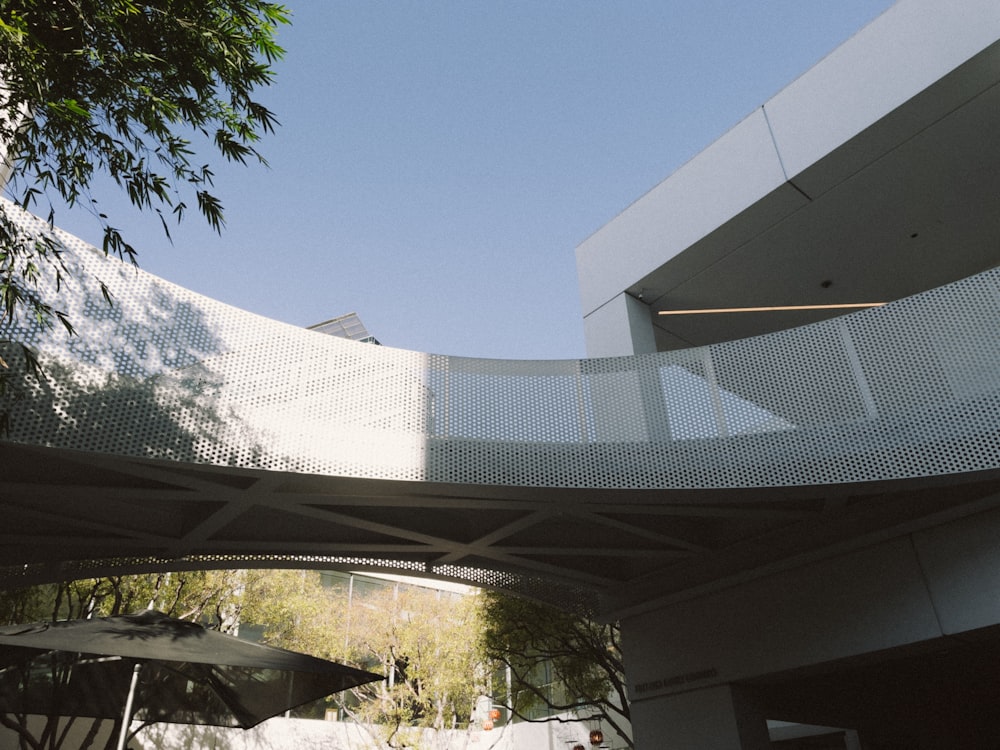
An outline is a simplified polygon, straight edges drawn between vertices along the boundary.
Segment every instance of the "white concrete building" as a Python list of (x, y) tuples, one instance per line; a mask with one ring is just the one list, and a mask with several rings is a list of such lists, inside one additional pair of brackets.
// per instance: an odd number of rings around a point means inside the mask
[[(0, 331), (0, 355), (12, 363), (19, 344), (33, 347), (48, 370), (44, 382), (13, 369), (9, 377), (28, 397), (8, 404), (11, 432), (0, 444), (0, 582), (7, 585), (118, 571), (261, 565), (395, 572), (502, 588), (622, 621), (638, 748), (767, 749), (791, 723), (831, 727), (829, 747), (983, 748), (1000, 745), (995, 708), (1000, 663), (1000, 270), (1000, 5), (990, 0), (902, 0), (580, 246), (579, 269), (590, 359), (546, 362), (475, 360), (361, 345), (261, 319), (111, 261), (73, 237), (59, 234), (75, 277), (58, 298), (79, 332), (72, 340), (27, 320)], [(839, 318), (829, 310), (661, 315), (704, 308), (802, 306), (889, 301)], [(96, 276), (109, 285), (117, 305), (103, 308), (82, 281)]]
[(1000, 11), (990, 0), (963, 0), (945, 5), (927, 0), (902, 0), (742, 121), (579, 246), (577, 257), (589, 357), (614, 356), (705, 345), (808, 323), (837, 313), (821, 311), (674, 316), (658, 314), (677, 310), (895, 300), (996, 266), (1000, 220), (995, 209), (1000, 180), (996, 166), (1000, 155), (995, 129), (1000, 93), (996, 86)]
[[(577, 255), (589, 357), (606, 357), (675, 350), (710, 351), (709, 344), (782, 330), (843, 314), (844, 310), (816, 309), (676, 314), (682, 311), (894, 301), (995, 267), (1000, 255), (1000, 4), (978, 0), (945, 4), (926, 0), (902, 0), (580, 245)], [(926, 509), (922, 520), (910, 512), (872, 533), (862, 522), (833, 548), (803, 544), (781, 562), (759, 548), (727, 576), (665, 573), (663, 582), (647, 584), (647, 601), (622, 611), (634, 693), (633, 716), (640, 747), (767, 748), (764, 718), (856, 729), (828, 746), (876, 748), (991, 747), (1000, 741), (1000, 727), (991, 708), (996, 689), (1000, 524), (992, 472), (910, 487), (904, 482), (873, 493), (860, 481), (847, 497), (817, 485), (815, 502), (846, 505), (864, 501), (871, 516), (892, 502)], [(889, 335), (861, 356), (845, 322), (841, 346), (870, 420), (879, 418), (885, 403), (867, 389), (878, 359), (922, 363), (948, 359), (947, 338), (980, 329), (984, 351), (996, 346), (991, 323), (983, 330), (969, 304), (961, 303), (912, 319), (906, 326), (952, 329), (940, 347), (900, 346)], [(803, 379), (777, 393), (750, 378), (727, 380), (724, 391), (800, 425), (804, 410), (835, 399), (827, 381), (802, 371)], [(801, 368), (800, 358), (827, 356), (806, 327), (770, 344), (774, 367)], [(923, 376), (916, 370), (895, 376), (919, 404)], [(673, 387), (699, 399), (696, 386), (677, 380)], [(996, 404), (969, 402), (970, 412), (996, 410)], [(954, 504), (959, 494), (974, 502), (960, 510)]]

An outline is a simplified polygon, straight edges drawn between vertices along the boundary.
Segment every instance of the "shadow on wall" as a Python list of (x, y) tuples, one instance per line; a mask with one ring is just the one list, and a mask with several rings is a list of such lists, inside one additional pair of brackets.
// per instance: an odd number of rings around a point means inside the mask
[[(4, 391), (0, 395), (0, 412), (6, 420), (6, 438), (16, 442), (136, 457), (254, 467), (262, 450), (232, 412), (219, 406), (216, 396), (220, 384), (201, 368), (191, 367), (179, 381), (165, 383), (161, 377), (141, 379), (117, 373), (110, 374), (86, 365), (70, 364), (50, 356), (40, 356), (38, 369), (33, 372), (15, 346), (0, 347), (0, 355), (8, 364)], [(235, 433), (239, 440), (224, 440), (228, 433)]]
[[(26, 232), (50, 237), (60, 248), (61, 272), (51, 265), (38, 269), (37, 296), (67, 319), (77, 333), (70, 334), (54, 319), (48, 323), (24, 313), (0, 324), (0, 402), (1, 437), (27, 444), (185, 461), (253, 466), (255, 446), (252, 438), (217, 401), (222, 383), (199, 364), (230, 349), (214, 301), (205, 300), (104, 254), (75, 237), (54, 229), (35, 217), (19, 211)], [(217, 455), (230, 443), (235, 456)], [(227, 442), (234, 432), (241, 435), (240, 441)]]
[[(791, 486), (892, 479), (995, 468), (996, 447), (990, 437), (1000, 393), (1000, 308), (994, 291), (1000, 272), (993, 271), (895, 303), (800, 328), (707, 347), (631, 357), (557, 361), (479, 360), (373, 347), (278, 323), (226, 306), (109, 259), (74, 237), (62, 236), (73, 280), (58, 296), (80, 333), (74, 338), (25, 320), (0, 334), (14, 350), (4, 359), (16, 359), (19, 343), (37, 348), (48, 376), (37, 383), (7, 375), (25, 398), (6, 397), (13, 441), (196, 463), (344, 477), (528, 487), (666, 489)], [(116, 302), (111, 307), (76, 280), (97, 277), (109, 285)]]

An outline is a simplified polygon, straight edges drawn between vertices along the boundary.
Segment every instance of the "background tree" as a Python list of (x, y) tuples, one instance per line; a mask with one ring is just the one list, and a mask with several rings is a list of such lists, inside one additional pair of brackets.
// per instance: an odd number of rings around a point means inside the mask
[(151, 607), (177, 618), (210, 623), (210, 627), (226, 631), (236, 626), (243, 589), (243, 571), (188, 571), (182, 572), (121, 576), (110, 576), (0, 591), (0, 624), (77, 619), (93, 616), (111, 616), (139, 611)]
[(481, 598), (482, 616), (482, 652), (505, 672), (509, 673), (510, 689), (508, 693), (503, 676), (498, 679), (493, 692), (494, 698), (505, 705), (511, 715), (526, 721), (572, 721), (576, 718), (597, 719), (615, 731), (632, 747), (629, 706), (620, 646), (620, 632), (616, 623), (603, 624), (548, 606), (498, 592), (485, 592)]
[(269, 644), (296, 649), (385, 675), (387, 680), (334, 696), (330, 704), (359, 722), (373, 727), (378, 736), (373, 738), (390, 746), (413, 746), (415, 733), (422, 729), (466, 729), (477, 697), (485, 690), (477, 637), (479, 625), (477, 595), (460, 596), (425, 587), (389, 582), (349, 593), (347, 587), (321, 586), (317, 573), (298, 571), (250, 572), (247, 582), (243, 615), (244, 621), (265, 623), (262, 635)]
[(475, 679), (481, 659), (476, 650), (478, 621), (474, 595), (453, 597), (439, 591), (406, 586), (389, 588), (365, 598), (361, 606), (355, 608), (349, 648), (354, 661), (379, 666), (387, 676), (387, 682), (373, 685), (371, 699), (361, 705), (359, 713), (365, 718), (388, 728), (390, 741), (394, 730), (407, 726), (450, 729), (467, 727), (476, 698), (485, 690)]
[(244, 585), (240, 617), (244, 627), (256, 627), (262, 640), (269, 644), (345, 663), (347, 655), (344, 639), (349, 617), (347, 597), (343, 591), (322, 584), (320, 575), (314, 570), (245, 570)]
[[(215, 628), (232, 630), (237, 624), (243, 636), (385, 674), (387, 680), (333, 696), (328, 703), (303, 708), (299, 716), (321, 716), (327, 705), (344, 712), (363, 725), (370, 725), (375, 744), (396, 747), (418, 747), (422, 729), (467, 729), (477, 698), (486, 694), (484, 661), (479, 650), (480, 608), (477, 594), (460, 595), (416, 585), (366, 579), (366, 586), (323, 585), (319, 572), (294, 570), (188, 572), (102, 578), (0, 593), (0, 622), (7, 623), (115, 614), (145, 609), (150, 603), (169, 614), (215, 623)], [(37, 741), (24, 717), (0, 716), (0, 723), (17, 729)], [(51, 730), (46, 737), (59, 736)]]
[[(220, 231), (224, 221), (221, 201), (211, 193), (213, 170), (196, 155), (196, 140), (230, 162), (264, 161), (255, 144), (276, 125), (275, 115), (253, 98), (257, 89), (272, 82), (272, 65), (284, 52), (276, 42), (276, 29), (289, 21), (289, 11), (279, 4), (257, 0), (0, 0), (0, 163), (0, 171), (12, 174), (6, 190), (20, 206), (42, 212), (53, 224), (57, 206), (85, 206), (103, 222), (103, 250), (134, 261), (136, 251), (102, 211), (93, 190), (103, 176), (119, 187), (137, 209), (157, 212), (168, 235), (168, 218), (182, 219), (191, 201), (212, 227)], [(71, 329), (71, 322), (38, 293), (39, 279), (46, 274), (58, 280), (67, 272), (51, 234), (27, 231), (12, 212), (0, 204), (0, 324), (24, 313), (50, 323), (56, 318)]]

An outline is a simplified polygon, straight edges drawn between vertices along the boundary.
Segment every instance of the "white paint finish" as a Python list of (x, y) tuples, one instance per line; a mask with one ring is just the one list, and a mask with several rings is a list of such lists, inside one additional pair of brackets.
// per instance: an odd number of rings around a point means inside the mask
[[(86, 575), (90, 559), (137, 567), (177, 558), (258, 562), (280, 555), (320, 555), (335, 565), (376, 567), (519, 590), (565, 603), (585, 597), (617, 610), (633, 608), (651, 592), (643, 577), (663, 569), (662, 590), (682, 591), (688, 568), (670, 545), (678, 538), (722, 579), (774, 557), (754, 543), (738, 561), (727, 547), (752, 539), (769, 525), (774, 498), (797, 498), (798, 488), (827, 485), (834, 496), (853, 492), (853, 483), (931, 477), (993, 471), (1000, 465), (1000, 348), (988, 344), (1000, 310), (982, 301), (996, 299), (1000, 269), (842, 320), (706, 348), (584, 360), (540, 361), (488, 360), (428, 355), (347, 341), (248, 315), (125, 266), (62, 233), (74, 279), (106, 281), (117, 303), (111, 308), (90, 304), (86, 291), (70, 284), (59, 299), (78, 330), (73, 339), (30, 320), (18, 322), (7, 339), (31, 345), (46, 364), (47, 387), (38, 391), (14, 348), (7, 357), (13, 384), (37, 395), (11, 404), (11, 440), (0, 443), (0, 459), (22, 470), (0, 474), (0, 493), (7, 505), (0, 559), (15, 575), (52, 575), (58, 564)], [(678, 501), (711, 506), (729, 490), (749, 489), (746, 512), (762, 512), (761, 527), (707, 516), (678, 524), (659, 507)], [(89, 451), (88, 464), (116, 489), (58, 481), (74, 451)], [(364, 521), (336, 509), (359, 495), (377, 498)], [(122, 500), (151, 481), (160, 488), (156, 508)], [(460, 497), (468, 524), (455, 522), (440, 509)], [(206, 520), (196, 509), (199, 499), (231, 505)], [(841, 542), (850, 529), (834, 522), (819, 546)], [(588, 534), (567, 534), (565, 513), (577, 515)], [(190, 486), (190, 465), (215, 478)], [(50, 534), (37, 518), (45, 511), (58, 521)], [(605, 516), (615, 533), (589, 533), (603, 524), (594, 516)], [(798, 534), (791, 524), (778, 541), (780, 546)], [(724, 563), (720, 571), (711, 557), (717, 543)], [(846, 351), (841, 323), (851, 331), (851, 352)], [(628, 516), (618, 516), (618, 499), (630, 504)], [(858, 392), (858, 364), (868, 388)]]
[[(923, 117), (928, 98), (937, 106), (953, 98), (940, 92), (968, 82), (965, 67), (961, 74), (935, 86), (933, 93), (920, 96), (921, 106), (911, 103), (864, 133), (842, 149), (795, 177), (796, 184), (810, 194), (822, 196), (802, 209), (789, 208), (785, 219), (754, 235), (747, 216), (763, 211), (765, 204), (777, 213), (779, 190), (636, 284), (665, 291), (666, 296), (652, 303), (657, 309), (899, 299), (977, 272), (1000, 262), (1000, 211), (996, 210), (1000, 186), (1000, 156), (993, 122), (1000, 110), (1000, 86), (996, 86), (899, 145), (899, 119), (912, 111)], [(657, 335), (664, 349), (730, 340), (820, 320), (818, 312), (715, 316), (661, 316), (656, 323), (687, 344), (673, 344)], [(725, 235), (745, 232), (724, 242), (734, 249), (703, 272), (695, 273), (695, 260), (707, 252), (713, 258)], [(867, 150), (880, 153), (891, 146), (891, 150), (858, 172), (859, 161)], [(1000, 71), (1000, 43), (991, 49), (994, 81)], [(977, 58), (976, 65), (986, 67), (988, 61)], [(823, 280), (831, 280), (832, 288), (821, 287)]]
[[(10, 154), (10, 140), (0, 140), (0, 191), (4, 190), (13, 172), (16, 154)], [(11, 119), (10, 110), (6, 108), (0, 115), (0, 121), (6, 126), (12, 124), (19, 126), (25, 120), (30, 108), (23, 102), (15, 111)], [(7, 93), (5, 81), (0, 77), (0, 92)]]
[(0, 143), (0, 191), (4, 188), (9, 180), (13, 169), (12, 162), (8, 160), (8, 149), (6, 144)]
[[(965, 62), (856, 134), (843, 144), (809, 164), (792, 164), (803, 167), (802, 171), (788, 173), (797, 186), (814, 199), (848, 180), (863, 169), (875, 169), (877, 174), (892, 175), (880, 161), (895, 151), (908, 148), (912, 140), (918, 138), (934, 143), (939, 155), (931, 154), (931, 158), (956, 158), (956, 163), (945, 171), (967, 172), (965, 148), (959, 148), (955, 154), (949, 153), (950, 126), (947, 121), (956, 113), (969, 108), (976, 109), (978, 99), (991, 96), (990, 91), (997, 84), (997, 66), (1000, 59), (1000, 42), (995, 42), (970, 60)], [(775, 114), (777, 124), (776, 139), (783, 125), (788, 125), (792, 143), (798, 143), (808, 136)], [(992, 130), (992, 113), (978, 119), (978, 128)], [(993, 148), (981, 151), (979, 163), (992, 162)], [(946, 202), (948, 193), (943, 189), (936, 194), (936, 200)], [(920, 171), (920, 164), (906, 166)], [(786, 141), (778, 140), (779, 151)], [(995, 106), (987, 102), (986, 111)], [(773, 112), (769, 103), (767, 112)]]
[[(715, 677), (677, 687), (645, 690), (648, 695), (737, 680), (940, 637), (941, 633), (909, 538), (900, 538), (866, 549), (760, 579), (721, 592), (673, 605), (624, 621), (623, 634), (632, 686), (716, 669)], [(644, 697), (637, 689), (636, 698)]]
[(589, 314), (640, 278), (652, 271), (782, 184), (784, 177), (763, 111), (758, 109), (713, 144), (625, 210), (619, 217), (586, 240), (576, 251), (584, 314)]
[(995, 42), (1000, 35), (1000, 5), (993, 0), (965, 0), (955, 3), (943, 3), (938, 0), (906, 0), (899, 2), (766, 103), (765, 108), (787, 175), (794, 177)]
[(631, 296), (623, 293), (587, 315), (584, 320), (588, 358), (622, 356), (655, 352), (656, 348), (653, 327), (648, 306)]
[(914, 543), (920, 556), (929, 588), (939, 615), (944, 633), (951, 635), (1000, 623), (1000, 511), (993, 511), (965, 518), (915, 534)]
[[(660, 301), (664, 308), (685, 309), (699, 306), (704, 297), (688, 296), (680, 285), (693, 281), (698, 282), (703, 274), (714, 285), (717, 274), (716, 265), (759, 237), (766, 236), (777, 227), (781, 227), (786, 219), (810, 205), (808, 199), (788, 183), (784, 183), (735, 217), (731, 218), (681, 253), (675, 256), (651, 274), (636, 283), (650, 282), (654, 294), (666, 295), (666, 299)], [(743, 285), (756, 286), (762, 270), (769, 274), (781, 270), (770, 260), (763, 262), (757, 259), (758, 272), (743, 279)], [(728, 306), (725, 295), (710, 297), (720, 301), (717, 306)], [(764, 296), (769, 304), (775, 304), (774, 297)], [(741, 296), (731, 298), (739, 301)], [(720, 190), (729, 189), (720, 185)]]
[[(760, 170), (739, 171), (745, 159), (754, 164), (764, 149), (726, 155), (726, 138), (715, 143), (581, 245), (577, 254), (584, 312), (589, 312), (621, 291), (651, 290), (645, 300), (656, 309), (812, 302), (819, 296), (855, 301), (898, 299), (996, 264), (995, 183), (997, 149), (966, 137), (971, 119), (978, 133), (995, 132), (995, 94), (1000, 66), (1000, 5), (990, 0), (972, 0), (952, 5), (926, 0), (903, 0), (771, 99), (748, 120), (764, 119), (781, 171), (795, 182), (776, 189), (770, 183), (753, 187)], [(809, 317), (742, 316), (738, 319), (656, 319), (660, 349), (714, 343), (815, 321)], [(745, 120), (733, 132), (751, 132)], [(832, 278), (832, 292), (818, 285)]]
[(729, 685), (715, 687), (664, 697), (657, 700), (634, 704), (632, 708), (633, 734), (637, 747), (654, 748), (689, 748), (693, 750), (767, 750), (770, 746), (765, 718), (754, 713)]

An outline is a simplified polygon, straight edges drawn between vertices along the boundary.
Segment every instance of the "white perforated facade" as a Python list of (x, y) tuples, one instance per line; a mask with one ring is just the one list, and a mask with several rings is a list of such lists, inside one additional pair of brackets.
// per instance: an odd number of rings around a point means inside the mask
[[(2, 405), (11, 429), (0, 443), (0, 582), (25, 582), (150, 569), (264, 566), (389, 570), (498, 587), (622, 620), (632, 646), (636, 733), (650, 741), (667, 725), (675, 747), (764, 749), (763, 717), (861, 727), (896, 741), (921, 720), (913, 748), (996, 746), (1000, 732), (983, 718), (995, 712), (997, 554), (1000, 505), (1000, 174), (1000, 6), (991, 0), (904, 0), (586, 241), (577, 255), (593, 359), (558, 361), (479, 360), (375, 347), (281, 324), (218, 303), (104, 256), (72, 236), (58, 233), (72, 277), (57, 297), (79, 334), (20, 320), (0, 332), (0, 354), (11, 366)], [(671, 309), (815, 303), (889, 301), (888, 305), (839, 317), (784, 318), (658, 318)], [(938, 693), (961, 695), (944, 718), (921, 714), (909, 689), (945, 674), (960, 650), (963, 660)], [(986, 728), (993, 743), (948, 744), (955, 730)], [(24, 371), (21, 345), (36, 352), (45, 374), (37, 379)], [(846, 702), (821, 690), (828, 678), (839, 680)], [(968, 701), (966, 674), (987, 675)], [(107, 284), (115, 304), (102, 301), (97, 280)]]
[[(8, 403), (13, 443), (93, 454), (98, 465), (109, 465), (107, 457), (231, 471), (232, 480), (213, 473), (213, 484), (192, 484), (201, 504), (179, 512), (190, 492), (156, 508), (164, 523), (135, 495), (114, 491), (157, 531), (130, 527), (66, 546), (43, 537), (22, 562), (51, 558), (71, 571), (156, 565), (317, 564), (399, 570), (527, 591), (558, 601), (624, 594), (615, 586), (763, 532), (823, 513), (828, 507), (812, 499), (818, 486), (837, 496), (888, 482), (991, 471), (1000, 465), (1000, 334), (1000, 272), (993, 271), (883, 307), (751, 339), (641, 356), (562, 361), (474, 360), (370, 346), (266, 320), (184, 290), (60, 234), (77, 286), (64, 287), (60, 300), (78, 333), (23, 322), (6, 331), (6, 360), (16, 364), (18, 343), (37, 351), (45, 378), (19, 380)], [(101, 279), (115, 299), (111, 306), (87, 289)], [(228, 509), (203, 516), (219, 498), (234, 501)], [(6, 562), (17, 564), (18, 544), (10, 544)], [(781, 487), (793, 489), (783, 496), (758, 492)], [(718, 519), (735, 526), (722, 534)]]
[(212, 465), (359, 478), (534, 487), (669, 489), (744, 488), (865, 482), (993, 469), (1000, 463), (1000, 445), (995, 435), (1000, 363), (998, 272), (991, 272), (884, 307), (765, 336), (685, 350), (630, 357), (563, 361), (477, 360), (366, 346), (266, 320), (199, 296), (113, 260), (63, 234), (78, 279), (101, 278), (113, 293), (113, 306), (82, 290), (64, 295), (77, 336), (36, 324), (13, 327), (4, 337), (37, 349), (48, 377), (12, 408), (13, 440), (33, 444)]

